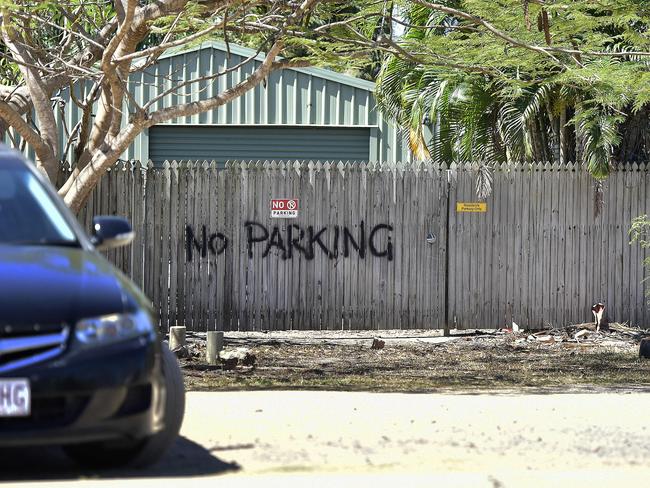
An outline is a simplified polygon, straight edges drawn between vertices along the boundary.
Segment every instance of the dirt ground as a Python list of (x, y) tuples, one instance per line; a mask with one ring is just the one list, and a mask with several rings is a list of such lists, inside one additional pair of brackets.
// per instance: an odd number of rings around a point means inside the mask
[(180, 438), (160, 464), (145, 471), (111, 470), (102, 472), (81, 470), (54, 448), (0, 450), (0, 482), (35, 481), (34, 487), (173, 486), (260, 486), (270, 487), (451, 486), (473, 487), (567, 486), (574, 487), (645, 486), (650, 475), (650, 437), (641, 417), (650, 400), (650, 360), (638, 359), (638, 340), (647, 332), (624, 329), (602, 333), (576, 328), (535, 333), (469, 331), (445, 337), (426, 331), (381, 332), (383, 348), (371, 349), (373, 334), (330, 332), (228, 333), (223, 358), (238, 356), (251, 365), (205, 365), (205, 335), (190, 333), (182, 362), (189, 390), (187, 397), (186, 414)]
[(455, 332), (449, 338), (430, 331), (382, 331), (379, 336), (385, 343), (383, 349), (372, 349), (373, 334), (366, 332), (311, 332), (303, 331), (268, 333), (225, 333), (225, 352), (238, 352), (254, 356), (255, 364), (251, 366), (238, 365), (232, 369), (224, 369), (224, 365), (208, 366), (205, 360), (205, 339), (203, 334), (188, 335), (188, 357), (181, 359), (188, 389), (198, 391), (253, 389), (304, 389), (393, 392), (424, 392), (535, 388), (561, 388), (588, 389), (594, 387), (617, 387), (636, 388), (650, 385), (650, 360), (638, 358), (638, 337), (614, 332), (586, 332), (579, 340), (573, 339), (575, 329), (568, 331), (548, 331), (535, 334), (474, 331)]
[(650, 476), (650, 437), (642, 419), (650, 399), (650, 393), (496, 394), (418, 394), (312, 391), (238, 391), (234, 392), (192, 392), (187, 395), (187, 407), (181, 437), (159, 465), (143, 471), (124, 470), (88, 471), (79, 469), (54, 448), (11, 449), (0, 452), (0, 481), (38, 488), (161, 487), (260, 487), (271, 488), (336, 487), (424, 487), (448, 486), (474, 488), (565, 487), (645, 487)]

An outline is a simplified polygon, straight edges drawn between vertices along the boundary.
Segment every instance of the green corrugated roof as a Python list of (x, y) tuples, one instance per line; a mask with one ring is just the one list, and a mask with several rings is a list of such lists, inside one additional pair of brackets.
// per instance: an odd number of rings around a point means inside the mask
[[(324, 79), (366, 90), (373, 93), (375, 89), (375, 83), (322, 68), (309, 67), (307, 68), (286, 68)], [(160, 56), (160, 59), (168, 58), (178, 56), (190, 52), (194, 52), (202, 49), (211, 48), (225, 52), (229, 50), (232, 53), (241, 56), (250, 57), (256, 54), (255, 50), (238, 45), (229, 43), (227, 48), (225, 42), (217, 40), (209, 40), (193, 46), (185, 47), (175, 50), (170, 50)], [(255, 60), (262, 61), (264, 58), (264, 53), (260, 53), (255, 56)]]

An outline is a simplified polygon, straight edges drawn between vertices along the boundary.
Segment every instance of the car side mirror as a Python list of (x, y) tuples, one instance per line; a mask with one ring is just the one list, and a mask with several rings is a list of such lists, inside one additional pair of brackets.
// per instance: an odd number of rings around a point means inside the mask
[(91, 241), (98, 250), (106, 250), (124, 246), (130, 244), (134, 237), (134, 233), (128, 220), (122, 217), (106, 216), (95, 216), (93, 219), (93, 229)]

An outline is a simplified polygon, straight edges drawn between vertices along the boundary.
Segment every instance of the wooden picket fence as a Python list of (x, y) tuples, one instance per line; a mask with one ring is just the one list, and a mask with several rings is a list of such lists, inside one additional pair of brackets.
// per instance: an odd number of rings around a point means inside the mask
[[(477, 203), (475, 185), (478, 167), (471, 164), (450, 169), (424, 164), (277, 163), (273, 162), (232, 163), (219, 170), (213, 162), (170, 162), (159, 168), (128, 163), (117, 167), (103, 178), (79, 217), (89, 230), (92, 215), (116, 214), (130, 217), (137, 236), (132, 246), (107, 253), (107, 257), (135, 281), (153, 302), (163, 328), (178, 324), (193, 330), (371, 329), (499, 328), (514, 321), (522, 327), (535, 328), (590, 321), (592, 303), (604, 301), (610, 319), (649, 327), (642, 264), (645, 252), (629, 242), (628, 230), (633, 217), (647, 212), (650, 192), (646, 195), (649, 172), (645, 166), (632, 165), (616, 169), (605, 183), (603, 213), (594, 217), (594, 181), (581, 166), (541, 164), (503, 166), (493, 173), (493, 193), (485, 201), (485, 212)], [(298, 198), (298, 218), (270, 218), (271, 199)]]

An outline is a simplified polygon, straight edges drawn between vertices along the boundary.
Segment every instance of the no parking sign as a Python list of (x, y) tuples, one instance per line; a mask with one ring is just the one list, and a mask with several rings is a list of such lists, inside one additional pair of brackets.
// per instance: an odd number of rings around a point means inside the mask
[(270, 204), (271, 214), (271, 218), (298, 218), (299, 203), (298, 199), (293, 198), (291, 199), (272, 199)]

